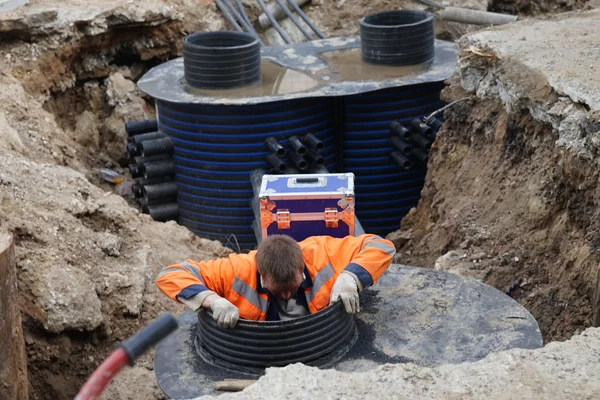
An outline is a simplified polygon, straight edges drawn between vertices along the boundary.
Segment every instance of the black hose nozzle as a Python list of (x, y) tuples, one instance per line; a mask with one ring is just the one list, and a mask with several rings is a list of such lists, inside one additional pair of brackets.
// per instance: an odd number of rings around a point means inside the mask
[(411, 135), (411, 134), (410, 130), (405, 127), (397, 121), (392, 121), (390, 124), (390, 128), (393, 133), (397, 135), (401, 138), (405, 140), (409, 139)]
[(143, 164), (143, 170), (144, 178), (148, 179), (157, 177), (170, 175), (175, 172), (175, 163), (171, 160), (165, 160), (161, 161), (151, 162)]
[(126, 132), (129, 137), (150, 132), (157, 131), (158, 129), (157, 119), (149, 119), (146, 120), (129, 121), (125, 123), (125, 128)]
[(411, 136), (410, 141), (419, 147), (427, 152), (429, 152), (431, 148), (432, 142), (424, 136), (421, 134), (416, 134)]
[(309, 133), (305, 135), (304, 142), (306, 145), (312, 149), (317, 150), (322, 150), (324, 146), (323, 142), (317, 138), (317, 137), (310, 133)]
[(306, 148), (300, 140), (296, 136), (292, 136), (294, 137), (289, 138), (289, 143), (292, 149), (296, 151), (299, 155), (303, 155), (306, 154), (307, 149)]
[(308, 167), (308, 163), (307, 162), (297, 151), (292, 151), (294, 152), (289, 152), (289, 159), (295, 164), (298, 169), (298, 170), (302, 171), (306, 169)]
[(285, 170), (287, 167), (286, 163), (282, 160), (275, 154), (269, 154), (266, 158), (267, 162), (276, 170), (281, 171)]
[(411, 160), (407, 158), (404, 154), (399, 153), (398, 151), (393, 151), (390, 155), (393, 160), (402, 168), (406, 170), (408, 170), (412, 168), (413, 164)]
[(156, 344), (165, 338), (178, 328), (178, 323), (174, 316), (168, 313), (164, 313), (159, 317), (124, 342), (119, 344), (118, 346), (124, 349), (128, 356), (130, 366), (133, 366), (137, 358), (141, 356)]
[(324, 157), (318, 153), (313, 149), (308, 149), (307, 153), (306, 154), (306, 158), (310, 161), (318, 165), (324, 165), (325, 161)]
[(426, 165), (427, 165), (428, 161), (428, 155), (426, 152), (419, 148), (415, 148), (411, 154), (411, 157), (413, 157), (417, 159), (421, 164)]
[(405, 154), (410, 154), (412, 150), (412, 146), (396, 136), (391, 136), (390, 140), (393, 146), (402, 153)]
[(415, 133), (419, 133), (430, 139), (434, 139), (434, 133), (432, 128), (428, 125), (417, 118), (411, 120), (410, 124), (411, 128)]
[(147, 157), (162, 154), (170, 154), (173, 150), (174, 147), (171, 138), (167, 137), (163, 137), (163, 138), (145, 141), (140, 144), (141, 152), (142, 156)]
[(273, 137), (269, 137), (265, 142), (266, 147), (271, 151), (278, 157), (282, 157), (285, 156), (285, 150), (283, 146)]

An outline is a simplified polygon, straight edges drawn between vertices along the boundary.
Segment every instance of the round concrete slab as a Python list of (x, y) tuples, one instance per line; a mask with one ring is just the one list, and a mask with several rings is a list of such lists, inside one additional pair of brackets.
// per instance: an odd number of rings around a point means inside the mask
[[(358, 329), (358, 340), (343, 359), (333, 368), (345, 371), (365, 371), (386, 363), (399, 363), (410, 362), (427, 366), (475, 361), (483, 358), (490, 353), (513, 348), (538, 348), (543, 346), (543, 339), (537, 323), (531, 314), (514, 300), (501, 292), (480, 282), (441, 271), (393, 264), (376, 284), (361, 294), (361, 312), (355, 316)], [(154, 359), (154, 366), (159, 385), (166, 395), (174, 399), (187, 399), (209, 394), (220, 394), (213, 389), (214, 382), (230, 378), (247, 379), (247, 375), (233, 373), (206, 363), (197, 356), (194, 347), (197, 318), (194, 312), (188, 311), (179, 318), (180, 328), (157, 346)]]

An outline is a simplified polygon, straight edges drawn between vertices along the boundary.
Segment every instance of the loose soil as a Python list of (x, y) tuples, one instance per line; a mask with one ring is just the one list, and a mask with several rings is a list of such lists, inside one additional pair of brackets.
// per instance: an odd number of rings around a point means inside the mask
[[(0, 227), (15, 234), (20, 292), (32, 399), (72, 399), (87, 377), (115, 346), (165, 310), (177, 314), (183, 310), (155, 290), (152, 279), (162, 267), (190, 254), (200, 258), (214, 258), (229, 253), (217, 243), (200, 240), (174, 224), (159, 224), (133, 210), (131, 199), (114, 196), (118, 189), (95, 176), (94, 169), (106, 166), (126, 175), (124, 121), (154, 116), (152, 100), (129, 88), (148, 68), (181, 55), (181, 38), (192, 31), (228, 29), (213, 1), (159, 0), (144, 22), (129, 21), (119, 12), (98, 27), (89, 21), (59, 26), (49, 10), (14, 24), (12, 30), (0, 23), (4, 35), (0, 43), (0, 149), (3, 155), (0, 171)], [(403, 222), (403, 233), (412, 231), (409, 242), (402, 241), (403, 263), (429, 266), (444, 252), (468, 241), (467, 249), (481, 248), (494, 259), (486, 282), (501, 288), (521, 279), (521, 284), (511, 293), (536, 315), (548, 340), (565, 338), (590, 324), (589, 286), (583, 284), (592, 265), (597, 265), (596, 246), (588, 240), (596, 228), (590, 189), (582, 190), (547, 166), (547, 160), (557, 156), (550, 148), (554, 139), (550, 129), (525, 114), (508, 116), (497, 103), (464, 104), (448, 114), (448, 121), (434, 150), (428, 181), (419, 210)], [(104, 320), (100, 326), (90, 330), (68, 329), (51, 334), (45, 326), (49, 312), (39, 303), (40, 271), (56, 267), (82, 270), (94, 284)], [(333, 1), (315, 0), (304, 9), (328, 37), (358, 33), (358, 20), (365, 15), (416, 3), (387, 0)], [(105, 398), (162, 398), (152, 378), (152, 352), (138, 362), (138, 367), (111, 387)], [(513, 9), (526, 15), (585, 6), (581, 1), (555, 7), (556, 1), (536, 2), (543, 5), (529, 11), (522, 2), (494, 2), (495, 11)], [(108, 276), (129, 275), (131, 266), (139, 264), (139, 248), (150, 247), (143, 256), (146, 267), (132, 275), (141, 282), (105, 285)], [(530, 203), (522, 210), (513, 188), (522, 199), (533, 198), (529, 193), (543, 193), (549, 204)], [(536, 230), (514, 229), (515, 216), (534, 219)], [(87, 2), (72, 0), (60, 2), (62, 7), (86, 8)], [(465, 196), (457, 183), (471, 182), (473, 197)], [(31, 0), (31, 6), (52, 6), (52, 0)], [(456, 176), (447, 172), (460, 165), (471, 165)], [(455, 86), (447, 91), (447, 99), (461, 97)], [(498, 158), (495, 166), (480, 162), (490, 156)], [(93, 5), (106, 6), (114, 1), (96, 0)], [(256, 6), (248, 11), (252, 17), (261, 13)], [(481, 204), (495, 204), (494, 209), (476, 208)], [(577, 169), (576, 161), (570, 160), (573, 170)], [(526, 131), (526, 138), (514, 133)]]

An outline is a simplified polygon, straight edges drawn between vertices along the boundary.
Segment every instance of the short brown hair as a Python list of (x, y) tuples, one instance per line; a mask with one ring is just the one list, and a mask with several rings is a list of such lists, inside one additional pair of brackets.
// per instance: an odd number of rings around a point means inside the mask
[(302, 271), (304, 267), (304, 258), (300, 247), (294, 239), (286, 235), (272, 235), (265, 238), (260, 244), (257, 249), (256, 257), (257, 267), (260, 274), (267, 277), (275, 283), (285, 285), (295, 280), (299, 270)]

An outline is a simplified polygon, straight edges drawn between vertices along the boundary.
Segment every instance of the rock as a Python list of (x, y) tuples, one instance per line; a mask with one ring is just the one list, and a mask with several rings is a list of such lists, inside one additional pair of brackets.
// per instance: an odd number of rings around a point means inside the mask
[(90, 108), (94, 113), (102, 109), (106, 102), (105, 97), (104, 91), (101, 86), (99, 81), (95, 80), (91, 80), (84, 83), (83, 88), (85, 95), (87, 101)]
[(482, 281), (488, 273), (488, 269), (480, 269), (473, 263), (467, 260), (467, 255), (461, 252), (455, 251), (450, 251), (437, 259), (434, 265), (434, 269), (448, 272), (465, 277), (471, 278)]
[[(125, 119), (113, 113), (110, 117), (105, 120), (100, 131), (100, 137), (102, 148), (105, 153), (110, 159), (118, 161), (122, 159), (126, 158), (126, 154), (127, 134), (125, 130)], [(132, 119), (142, 119), (139, 112), (137, 112)]]
[(103, 321), (100, 301), (97, 296), (95, 288), (88, 274), (76, 268), (62, 265), (53, 265), (42, 271), (38, 271), (37, 287), (34, 291), (39, 305), (43, 310), (46, 317), (42, 324), (47, 331), (54, 333), (58, 333), (68, 330), (90, 331), (99, 327)]
[(122, 239), (115, 235), (108, 232), (103, 233), (99, 235), (99, 236), (96, 240), (96, 244), (101, 248), (103, 252), (110, 256), (117, 257), (120, 255), (120, 250), (122, 243)]
[(82, 145), (90, 148), (90, 150), (98, 150), (100, 145), (100, 137), (95, 118), (94, 114), (89, 111), (84, 111), (77, 119), (75, 130), (75, 139), (78, 143)]
[(22, 142), (20, 137), (16, 130), (10, 125), (4, 113), (0, 111), (0, 146), (9, 150), (13, 150), (23, 154), (25, 153), (25, 147)]
[(311, 398), (342, 399), (349, 400), (426, 399), (430, 400), (455, 399), (554, 399), (559, 400), (591, 399), (600, 397), (600, 369), (596, 367), (600, 361), (600, 328), (590, 328), (566, 342), (553, 342), (543, 348), (534, 350), (514, 349), (490, 355), (480, 361), (455, 365), (445, 365), (433, 368), (423, 367), (411, 363), (403, 364), (386, 364), (373, 371), (348, 373), (329, 369), (323, 370), (298, 364), (293, 364), (283, 368), (268, 368), (265, 375), (242, 392), (222, 394), (218, 396), (202, 396), (197, 400), (253, 400), (266, 398), (296, 400)]
[(129, 277), (125, 275), (119, 273), (113, 272), (109, 272), (104, 278), (101, 284), (96, 284), (97, 293), (100, 295), (109, 295), (118, 290), (123, 288), (127, 288), (131, 286), (131, 281)]
[(412, 229), (404, 230), (402, 229), (391, 233), (387, 235), (386, 239), (390, 240), (393, 243), (397, 250), (404, 246), (408, 242), (410, 241), (413, 236)]
[(105, 81), (107, 98), (109, 106), (116, 107), (125, 104), (133, 99), (133, 95), (136, 91), (136, 87), (134, 82), (125, 78), (121, 73), (117, 72), (110, 75)]

